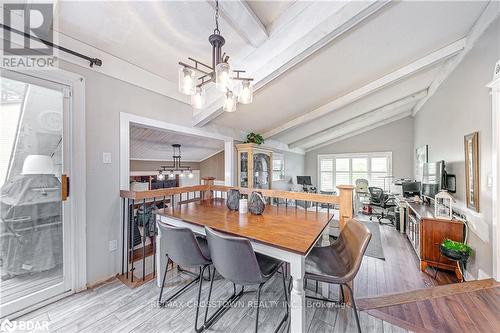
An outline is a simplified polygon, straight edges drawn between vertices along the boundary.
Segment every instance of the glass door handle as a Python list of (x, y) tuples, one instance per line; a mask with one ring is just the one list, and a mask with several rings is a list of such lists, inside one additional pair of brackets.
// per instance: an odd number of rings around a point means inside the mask
[(70, 188), (70, 180), (68, 176), (64, 174), (61, 177), (61, 197), (62, 201), (66, 201), (69, 196)]

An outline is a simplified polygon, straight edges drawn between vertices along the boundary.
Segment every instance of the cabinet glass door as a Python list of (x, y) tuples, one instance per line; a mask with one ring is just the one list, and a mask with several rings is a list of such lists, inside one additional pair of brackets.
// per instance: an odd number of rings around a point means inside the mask
[(239, 178), (238, 182), (240, 187), (248, 187), (248, 152), (241, 152), (240, 155), (240, 167)]
[(263, 189), (270, 189), (270, 163), (271, 163), (269, 155), (264, 153), (254, 153), (253, 164), (254, 188)]

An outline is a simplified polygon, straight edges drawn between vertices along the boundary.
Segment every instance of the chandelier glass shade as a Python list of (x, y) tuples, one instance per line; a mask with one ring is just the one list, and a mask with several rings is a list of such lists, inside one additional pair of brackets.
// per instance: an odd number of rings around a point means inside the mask
[(198, 109), (203, 109), (203, 108), (205, 105), (205, 91), (200, 87), (196, 87), (195, 92), (192, 96), (191, 94), (191, 104), (193, 108)]
[(229, 56), (222, 52), (222, 47), (225, 43), (225, 39), (220, 33), (218, 25), (219, 11), (218, 0), (215, 0), (215, 28), (213, 34), (209, 36), (209, 41), (212, 46), (212, 64), (208, 65), (189, 57), (190, 63), (179, 62), (180, 67), (179, 74), (179, 91), (184, 94), (191, 96), (191, 104), (194, 109), (203, 109), (205, 106), (205, 86), (210, 83), (214, 83), (217, 90), (225, 95), (223, 109), (228, 112), (235, 112), (237, 102), (244, 104), (248, 104), (252, 102), (253, 96), (252, 78), (241, 76), (246, 71), (232, 69), (229, 63)]
[(196, 85), (196, 72), (192, 69), (186, 67), (179, 69), (179, 91), (184, 94), (189, 95), (191, 95), (195, 93)]

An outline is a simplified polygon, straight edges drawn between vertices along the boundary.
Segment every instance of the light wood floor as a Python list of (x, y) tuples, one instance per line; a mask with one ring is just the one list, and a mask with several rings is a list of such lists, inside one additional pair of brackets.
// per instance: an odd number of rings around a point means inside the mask
[[(195, 309), (190, 302), (195, 298), (197, 288), (193, 288), (178, 298), (176, 304), (166, 308), (158, 308), (156, 304), (159, 290), (152, 281), (135, 289), (129, 289), (116, 279), (95, 289), (86, 291), (66, 298), (20, 318), (20, 320), (49, 320), (49, 330), (55, 332), (192, 332), (193, 328)], [(306, 310), (308, 332), (352, 332), (356, 330), (352, 309), (330, 307), (323, 303), (310, 301)], [(253, 332), (255, 320), (255, 309), (252, 305), (255, 300), (255, 288), (251, 288), (249, 293), (244, 295), (234, 308), (230, 309), (208, 332)], [(284, 313), (283, 294), (281, 276), (277, 275), (263, 290), (261, 300), (263, 305), (259, 319), (260, 332), (272, 332)], [(409, 332), (362, 312), (360, 317), (364, 332)], [(171, 270), (166, 283), (166, 293), (170, 292), (188, 282), (190, 278)], [(217, 280), (214, 284), (214, 300), (226, 298), (232, 291), (232, 285), (222, 280)], [(208, 282), (202, 293), (202, 299), (206, 299)], [(286, 331), (285, 326), (282, 331)]]
[[(132, 290), (115, 279), (103, 286), (74, 295), (19, 318), (25, 320), (48, 320), (50, 331), (61, 332), (188, 332), (193, 331), (195, 309), (188, 302), (194, 300), (197, 290), (193, 288), (178, 298), (176, 306), (161, 309), (157, 307), (157, 297), (159, 290), (152, 281)], [(386, 260), (382, 260), (366, 257), (355, 282), (355, 297), (374, 296), (394, 292), (430, 287), (452, 281), (451, 275), (440, 271), (437, 280), (432, 279), (433, 271), (428, 274), (420, 272), (416, 260), (405, 237), (389, 226), (381, 226), (381, 234)], [(354, 332), (356, 328), (352, 308), (333, 308), (320, 302), (309, 301), (306, 313), (308, 332)], [(255, 308), (250, 306), (256, 295), (252, 292), (243, 296), (237, 308), (232, 309), (209, 330), (215, 332), (253, 332)], [(284, 313), (281, 277), (279, 275), (263, 289), (262, 300), (271, 308), (262, 308), (259, 319), (261, 332), (271, 332)], [(361, 311), (360, 315), (363, 331), (383, 333), (407, 331)], [(168, 274), (166, 285), (167, 294), (186, 283), (190, 278), (173, 271)], [(232, 286), (222, 280), (215, 281), (214, 299), (226, 298), (232, 290)], [(208, 283), (203, 289), (202, 299), (206, 299)], [(311, 280), (308, 288), (313, 290), (314, 286)], [(336, 287), (331, 296), (337, 298)], [(279, 301), (278, 306), (273, 306), (272, 301)]]

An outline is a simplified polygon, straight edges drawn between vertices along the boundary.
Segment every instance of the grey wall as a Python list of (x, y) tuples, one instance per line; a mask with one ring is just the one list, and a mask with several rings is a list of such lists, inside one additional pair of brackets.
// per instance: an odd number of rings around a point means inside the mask
[(358, 135), (306, 153), (305, 162), (305, 174), (311, 176), (313, 184), (317, 185), (317, 154), (350, 153), (381, 152), (392, 151), (392, 160), (393, 175), (397, 178), (413, 178), (413, 157), (414, 153), (413, 136), (413, 118), (409, 117), (392, 123), (379, 127)]
[[(465, 212), (471, 224), (469, 242), (475, 251), (469, 263), (467, 272), (476, 278), (480, 278), (492, 275), (492, 193), (491, 188), (487, 186), (487, 178), (492, 175), (491, 158), (492, 150), (491, 143), (492, 137), (491, 97), (488, 90), (485, 86), (492, 78), (493, 69), (496, 62), (500, 57), (500, 20), (498, 19), (489, 28), (459, 66), (446, 80), (415, 117), (415, 147), (429, 144), (429, 161), (445, 160), (447, 164), (447, 171), (457, 175), (457, 192), (454, 196), (457, 201), (457, 206)], [(480, 213), (476, 213), (466, 208), (465, 197), (464, 135), (475, 132), (479, 131), (480, 189)]]
[(225, 177), (225, 157), (224, 150), (200, 162), (200, 178), (209, 177), (214, 177), (218, 180), (224, 181)]
[[(120, 258), (120, 251), (109, 252), (108, 245), (109, 240), (120, 240), (120, 216), (119, 181), (119, 113), (126, 112), (173, 123), (190, 126), (192, 119), (192, 110), (189, 106), (166, 97), (79, 66), (63, 62), (59, 65), (62, 69), (81, 74), (85, 78), (86, 136), (86, 153), (87, 187), (86, 201), (87, 209), (87, 279), (90, 284), (112, 276), (121, 269)], [(102, 152), (112, 152), (112, 164), (102, 164)]]
[[(167, 165), (173, 165), (173, 161), (154, 161), (134, 160), (130, 160), (130, 171), (154, 171), (159, 169), (163, 166)], [(187, 166), (194, 170), (200, 170), (200, 162), (182, 162), (182, 166)]]

